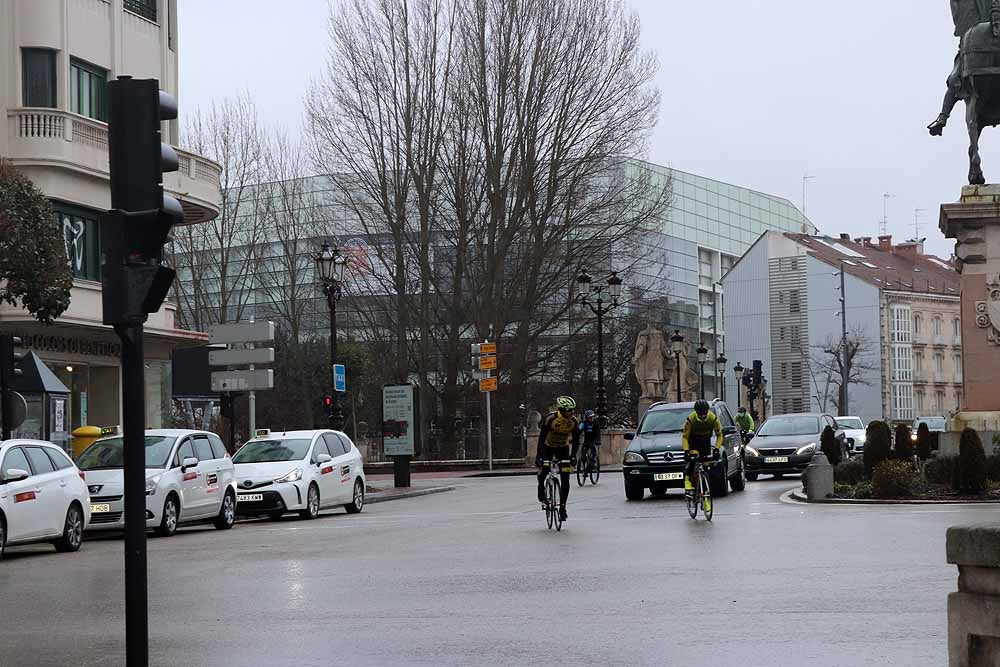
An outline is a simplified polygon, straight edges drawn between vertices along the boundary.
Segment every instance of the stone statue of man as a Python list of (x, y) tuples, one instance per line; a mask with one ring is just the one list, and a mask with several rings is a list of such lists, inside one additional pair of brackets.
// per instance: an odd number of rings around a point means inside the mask
[(664, 360), (667, 355), (667, 347), (663, 333), (655, 327), (653, 323), (649, 323), (646, 328), (638, 334), (633, 357), (633, 366), (636, 379), (642, 389), (642, 395), (646, 397), (663, 397), (664, 369)]

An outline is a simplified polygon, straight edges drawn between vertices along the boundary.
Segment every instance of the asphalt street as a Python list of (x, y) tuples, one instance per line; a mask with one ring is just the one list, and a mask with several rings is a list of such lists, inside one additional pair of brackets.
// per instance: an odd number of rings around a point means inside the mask
[[(546, 529), (530, 477), (449, 480), (456, 491), (369, 506), (358, 516), (333, 511), (316, 520), (246, 521), (226, 533), (207, 527), (184, 528), (174, 537), (149, 539), (151, 664), (164, 666), (461, 665), (892, 665), (909, 667), (946, 665), (946, 595), (956, 588), (957, 570), (944, 562), (945, 531), (950, 525), (996, 519), (996, 506), (865, 507), (788, 504), (779, 498), (798, 480), (760, 481), (717, 502), (714, 522), (690, 521), (680, 496), (626, 503), (620, 474), (605, 475), (597, 487), (572, 488), (568, 522), (560, 534)], [(122, 541), (116, 537), (87, 540), (79, 554), (59, 555), (49, 546), (14, 548), (0, 565), (0, 665), (116, 666), (124, 664)]]

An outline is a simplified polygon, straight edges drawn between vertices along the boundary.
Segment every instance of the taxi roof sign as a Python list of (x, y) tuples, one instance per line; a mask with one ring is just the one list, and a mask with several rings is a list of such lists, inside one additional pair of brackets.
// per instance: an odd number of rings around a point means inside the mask
[(270, 429), (256, 429), (254, 437), (257, 438), (264, 438), (269, 436), (271, 432)]

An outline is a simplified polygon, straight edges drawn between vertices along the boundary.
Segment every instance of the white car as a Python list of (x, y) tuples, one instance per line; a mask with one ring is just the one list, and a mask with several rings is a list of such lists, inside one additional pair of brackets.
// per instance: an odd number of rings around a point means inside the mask
[(315, 518), (323, 507), (343, 506), (349, 514), (363, 511), (365, 495), (365, 480), (360, 452), (344, 433), (331, 430), (307, 430), (282, 432), (261, 431), (234, 454), (238, 492), (237, 512), (241, 515), (279, 517), (285, 513), (296, 511), (305, 519)]
[(63, 450), (50, 442), (16, 439), (0, 443), (0, 559), (4, 554), (5, 548), (12, 545), (50, 541), (60, 552), (74, 552), (80, 548), (83, 532), (91, 517), (88, 490), (80, 472)]
[(837, 416), (835, 419), (839, 430), (842, 430), (848, 443), (850, 456), (854, 457), (863, 455), (866, 439), (866, 426), (859, 416)]
[[(158, 429), (145, 431), (146, 489), (146, 510), (147, 528), (154, 529), (162, 536), (174, 535), (180, 523), (212, 520), (218, 529), (230, 529), (235, 522), (236, 494), (233, 463), (220, 438), (209, 431)], [(77, 466), (83, 471), (90, 494), (91, 530), (124, 530), (123, 437), (117, 436), (96, 441), (79, 455)]]

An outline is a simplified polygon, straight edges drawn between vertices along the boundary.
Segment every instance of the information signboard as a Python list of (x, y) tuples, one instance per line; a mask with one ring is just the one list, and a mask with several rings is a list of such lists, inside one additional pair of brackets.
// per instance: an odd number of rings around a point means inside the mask
[(412, 456), (415, 451), (414, 433), (418, 430), (415, 418), (415, 386), (408, 384), (402, 385), (383, 385), (382, 409), (383, 421), (382, 429), (383, 439), (383, 448), (385, 456)]

